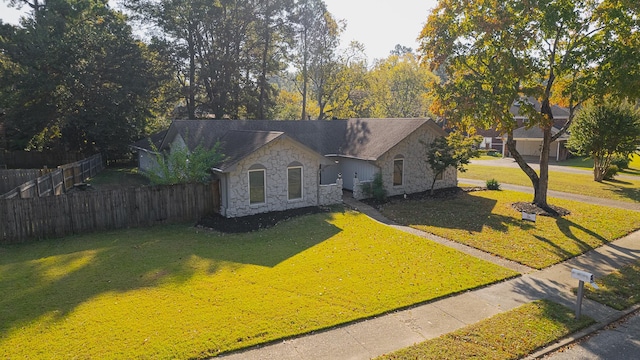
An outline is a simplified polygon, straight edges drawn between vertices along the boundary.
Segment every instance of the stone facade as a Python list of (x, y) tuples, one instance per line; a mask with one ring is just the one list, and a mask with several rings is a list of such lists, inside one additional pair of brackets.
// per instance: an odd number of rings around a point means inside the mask
[(340, 177), (334, 184), (320, 185), (319, 190), (319, 205), (324, 206), (342, 203), (342, 198), (343, 194), (342, 191), (343, 185), (343, 181)]
[[(318, 181), (319, 177), (318, 170), (323, 157), (299, 145), (290, 139), (284, 138), (268, 144), (245, 158), (228, 174), (227, 195), (226, 209), (222, 209), (226, 217), (238, 217), (274, 211), (279, 211), (303, 207), (316, 206), (323, 202), (325, 206), (334, 201), (338, 202), (336, 186), (329, 186), (323, 194), (326, 198), (318, 201), (319, 194), (322, 190), (319, 186)], [(250, 204), (249, 197), (249, 170), (256, 166), (265, 170), (266, 185), (265, 190), (265, 202), (261, 204)], [(303, 184), (302, 199), (288, 200), (288, 183), (287, 170), (290, 165), (302, 166), (302, 179)]]
[[(377, 160), (375, 163), (381, 173), (386, 192), (388, 196), (416, 193), (430, 190), (434, 175), (426, 159), (426, 155), (425, 144), (429, 144), (434, 140), (436, 135), (424, 127), (423, 127), (406, 138)], [(443, 173), (442, 180), (436, 180), (434, 187), (437, 189), (457, 186), (457, 172), (455, 168), (450, 168)], [(403, 181), (401, 185), (393, 185), (394, 167), (394, 160), (403, 159)], [(362, 199), (366, 197), (362, 190), (361, 184), (370, 182), (370, 179), (354, 179), (353, 197), (357, 199)]]

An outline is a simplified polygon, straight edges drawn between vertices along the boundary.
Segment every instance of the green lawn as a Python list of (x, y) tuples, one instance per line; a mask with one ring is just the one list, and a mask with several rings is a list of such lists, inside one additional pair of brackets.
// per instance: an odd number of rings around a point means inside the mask
[(184, 226), (171, 226), (78, 236), (23, 245), (0, 247), (0, 354), (2, 358), (45, 358), (50, 359), (101, 358), (199, 358), (340, 324), (481, 286), (517, 275), (511, 271), (412, 235), (384, 226), (358, 213), (338, 211), (295, 218), (270, 229), (247, 234), (223, 235)]
[(434, 339), (377, 358), (378, 360), (425, 359), (519, 359), (540, 348), (589, 325), (595, 322), (591, 319), (583, 316), (580, 320), (576, 320), (572, 310), (559, 304), (544, 300), (540, 300), (494, 316), (490, 318)]
[(550, 198), (549, 203), (571, 210), (571, 215), (560, 218), (538, 216), (536, 223), (521, 221), (521, 214), (512, 208), (511, 203), (531, 200), (531, 195), (509, 191), (479, 191), (457, 195), (456, 199), (436, 200), (419, 200), (399, 201), (385, 205), (382, 210), (383, 214), (397, 222), (465, 244), (535, 268), (544, 268), (580, 254), (618, 238), (640, 228), (640, 212), (627, 210), (594, 206), (583, 203)]
[[(554, 165), (571, 167), (580, 168), (584, 170), (593, 170), (593, 159), (586, 157), (574, 157), (560, 162), (554, 163)], [(620, 174), (629, 175), (640, 175), (640, 155), (634, 154), (633, 153), (631, 161), (628, 169), (624, 169)]]
[(607, 305), (618, 310), (623, 310), (636, 304), (640, 303), (640, 261), (635, 262), (595, 281), (599, 285), (600, 289), (596, 290), (590, 286), (585, 286), (585, 295), (589, 298)]
[[(593, 181), (592, 175), (582, 174), (571, 174), (562, 172), (550, 171), (549, 180), (549, 189), (557, 191), (572, 193), (627, 202), (640, 202), (640, 178), (637, 180), (621, 180), (605, 181), (601, 183)], [(459, 177), (485, 181), (494, 178), (501, 183), (511, 184), (531, 187), (531, 182), (522, 170), (518, 168), (496, 167), (470, 164), (467, 171), (463, 173), (459, 173)]]
[(94, 177), (89, 179), (87, 182), (97, 189), (108, 189), (116, 187), (149, 185), (150, 181), (143, 175), (138, 173), (138, 169), (129, 167), (107, 167)]

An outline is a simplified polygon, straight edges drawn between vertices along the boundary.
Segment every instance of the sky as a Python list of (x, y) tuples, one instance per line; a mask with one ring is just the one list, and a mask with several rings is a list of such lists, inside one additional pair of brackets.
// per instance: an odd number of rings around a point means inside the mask
[[(364, 44), (366, 54), (371, 64), (374, 59), (386, 58), (391, 50), (398, 44), (415, 49), (418, 45), (416, 39), (423, 27), (429, 12), (436, 4), (438, 0), (325, 0), (328, 10), (339, 20), (345, 20), (347, 24), (346, 30), (341, 37), (342, 45), (346, 46), (352, 41), (358, 41)], [(7, 0), (0, 0), (0, 19), (8, 23), (17, 24), (21, 13), (13, 8), (7, 8)]]

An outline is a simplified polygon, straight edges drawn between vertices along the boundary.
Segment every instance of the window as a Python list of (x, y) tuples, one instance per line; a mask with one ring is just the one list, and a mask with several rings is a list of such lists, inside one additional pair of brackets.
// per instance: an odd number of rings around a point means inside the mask
[(249, 194), (250, 204), (262, 204), (266, 202), (265, 189), (265, 180), (266, 178), (264, 169), (260, 169), (256, 170), (249, 170)]
[(403, 185), (404, 158), (396, 158), (393, 162), (393, 186), (399, 186)]
[(440, 173), (436, 175), (435, 180), (443, 180), (444, 176), (444, 171), (440, 172)]
[(293, 200), (302, 199), (303, 195), (303, 185), (302, 187), (303, 170), (301, 166), (296, 166), (287, 168), (288, 178), (288, 199)]

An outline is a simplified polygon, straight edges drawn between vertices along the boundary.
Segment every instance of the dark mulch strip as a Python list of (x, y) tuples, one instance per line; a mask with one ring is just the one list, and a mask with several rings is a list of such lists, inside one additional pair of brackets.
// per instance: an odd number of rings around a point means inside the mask
[(269, 228), (274, 226), (280, 222), (299, 216), (320, 213), (329, 211), (329, 209), (324, 207), (305, 207), (303, 208), (293, 209), (266, 213), (247, 216), (234, 218), (226, 218), (217, 214), (203, 218), (198, 222), (197, 227), (210, 229), (226, 233), (245, 233)]
[(537, 205), (532, 203), (526, 202), (518, 202), (511, 205), (516, 210), (520, 212), (525, 212), (530, 214), (534, 214), (542, 216), (556, 217), (560, 217), (568, 215), (572, 212), (564, 208), (552, 205), (549, 205), (548, 209), (538, 207)]
[(485, 190), (487, 188), (477, 187), (449, 187), (451, 188), (435, 189), (433, 195), (428, 191), (404, 195), (400, 195), (388, 197), (384, 201), (379, 201), (375, 199), (365, 199), (360, 201), (377, 208), (387, 203), (398, 201), (406, 199), (413, 200), (442, 199), (448, 199), (453, 198), (462, 193)]

